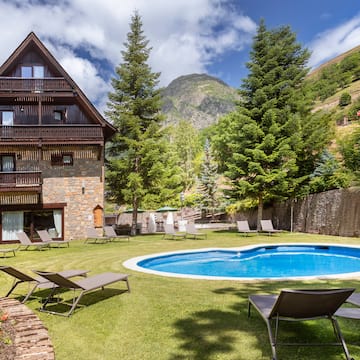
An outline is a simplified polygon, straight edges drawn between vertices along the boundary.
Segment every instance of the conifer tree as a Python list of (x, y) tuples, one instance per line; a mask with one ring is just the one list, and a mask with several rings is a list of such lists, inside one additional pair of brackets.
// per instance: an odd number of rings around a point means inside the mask
[(304, 174), (302, 167), (315, 153), (313, 149), (320, 151), (326, 142), (327, 136), (322, 136), (312, 145), (305, 139), (310, 128), (317, 132), (316, 123), (312, 122), (309, 104), (301, 86), (307, 73), (306, 64), (310, 54), (296, 42), (296, 37), (287, 26), (270, 31), (266, 29), (265, 22), (261, 21), (250, 52), (249, 73), (240, 90), (241, 98), (236, 112), (224, 117), (218, 124), (217, 134), (214, 138), (214, 143), (221, 161), (221, 169), (230, 180), (232, 187), (231, 196), (236, 199), (250, 197), (258, 200), (258, 228), (262, 215), (263, 205), (265, 201), (290, 197), (299, 190), (300, 184), (312, 173), (313, 167)]
[(113, 92), (109, 94), (108, 110), (106, 114), (118, 130), (107, 150), (107, 181), (109, 194), (116, 202), (129, 204), (133, 210), (131, 234), (135, 236), (137, 223), (137, 210), (146, 200), (151, 203), (165, 201), (179, 193), (179, 185), (176, 176), (176, 167), (171, 163), (172, 159), (162, 128), (161, 102), (160, 91), (157, 87), (160, 74), (153, 72), (148, 64), (149, 55), (151, 50), (142, 29), (142, 23), (140, 15), (135, 12), (131, 20), (130, 31), (127, 35), (127, 40), (124, 44), (125, 48), (122, 52), (123, 62), (115, 68), (117, 77), (112, 79)]
[(217, 172), (218, 166), (213, 157), (211, 153), (210, 140), (206, 139), (204, 147), (204, 158), (201, 167), (200, 171), (199, 184), (199, 191), (202, 196), (201, 202), (203, 206), (211, 211), (213, 217), (214, 211), (218, 204), (218, 186), (217, 182), (219, 177)]

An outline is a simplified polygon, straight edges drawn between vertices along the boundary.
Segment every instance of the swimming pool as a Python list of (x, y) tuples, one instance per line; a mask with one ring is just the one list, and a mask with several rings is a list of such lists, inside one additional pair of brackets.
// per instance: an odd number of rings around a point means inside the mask
[(196, 278), (217, 280), (254, 279), (283, 279), (331, 277), (341, 277), (360, 276), (360, 247), (353, 246), (326, 244), (264, 244), (256, 246), (227, 249), (214, 248), (156, 254), (134, 258), (123, 263), (125, 267), (138, 271), (165, 276)]

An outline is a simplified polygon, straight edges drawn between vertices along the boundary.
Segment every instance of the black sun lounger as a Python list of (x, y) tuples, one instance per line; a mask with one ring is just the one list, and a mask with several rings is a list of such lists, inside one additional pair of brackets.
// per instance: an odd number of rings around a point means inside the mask
[(303, 344), (278, 342), (277, 337), (279, 325), (280, 321), (301, 321), (319, 319), (327, 319), (331, 321), (335, 334), (337, 342), (326, 345), (337, 345), (342, 347), (347, 360), (353, 360), (350, 356), (344, 339), (337, 321), (334, 315), (339, 308), (349, 297), (353, 293), (354, 289), (348, 289), (312, 290), (282, 290), (278, 296), (274, 295), (255, 295), (249, 296), (249, 301), (248, 316), (250, 316), (251, 305), (259, 312), (267, 326), (269, 338), (272, 350), (272, 360), (277, 360), (276, 348), (280, 345), (324, 345), (324, 343), (318, 344), (311, 343)]
[[(77, 281), (73, 281), (69, 279), (62, 276), (61, 273), (38, 271), (34, 271), (39, 275), (45, 278), (49, 281), (57, 285), (53, 290), (45, 301), (40, 309), (40, 311), (46, 312), (54, 314), (66, 316), (70, 316), (73, 312), (78, 304), (83, 295), (88, 292), (101, 288), (102, 290), (106, 286), (116, 282), (122, 281), (126, 282), (128, 292), (130, 292), (130, 288), (128, 280), (128, 274), (114, 273), (109, 272), (96, 275)], [(80, 294), (76, 297), (73, 298), (72, 305), (68, 313), (64, 313), (47, 310), (46, 307), (49, 302), (53, 297), (57, 289), (64, 289), (76, 291), (80, 291)]]

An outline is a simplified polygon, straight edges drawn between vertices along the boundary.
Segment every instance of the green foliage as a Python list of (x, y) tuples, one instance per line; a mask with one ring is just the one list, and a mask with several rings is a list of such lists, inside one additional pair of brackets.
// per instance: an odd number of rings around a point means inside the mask
[[(322, 101), (335, 94), (340, 89), (348, 87), (351, 83), (360, 79), (360, 52), (358, 51), (345, 57), (338, 63), (328, 65), (321, 71), (318, 77), (308, 80), (313, 99)], [(339, 106), (345, 106), (344, 104)]]
[(202, 207), (208, 209), (213, 213), (215, 209), (219, 204), (218, 199), (218, 180), (219, 176), (217, 171), (218, 167), (212, 156), (210, 144), (209, 140), (206, 140), (204, 147), (204, 156), (201, 168), (199, 179), (199, 184), (198, 188), (201, 195), (202, 195), (201, 202)]
[[(113, 92), (109, 94), (108, 110), (106, 114), (118, 130), (107, 150), (107, 185), (111, 200), (119, 204), (124, 203), (128, 204), (134, 209), (138, 209), (140, 206), (160, 204), (175, 196), (180, 190), (180, 179), (177, 175), (178, 169), (171, 153), (162, 129), (162, 122), (160, 92), (156, 87), (158, 83), (159, 73), (153, 73), (147, 63), (151, 49), (148, 46), (148, 42), (143, 34), (141, 18), (137, 12), (133, 16), (124, 51), (122, 51), (123, 63), (116, 67), (117, 77), (112, 79)], [(132, 232), (136, 233), (137, 211), (133, 211)]]
[(294, 35), (287, 26), (272, 30), (267, 30), (262, 20), (255, 37), (250, 57), (251, 61), (247, 65), (249, 69), (249, 75), (244, 81), (240, 91), (241, 100), (237, 111), (222, 118), (217, 125), (217, 132), (213, 139), (214, 144), (221, 169), (230, 180), (232, 187), (229, 192), (231, 197), (236, 200), (248, 197), (258, 200), (259, 210), (258, 217), (261, 217), (262, 207), (264, 202), (288, 197), (297, 192), (305, 178), (301, 173), (300, 166), (308, 161), (314, 148), (321, 146), (317, 140), (314, 146), (308, 143), (306, 138), (310, 129), (315, 129), (315, 124), (310, 114), (310, 104), (301, 86), (308, 71), (305, 66), (310, 54), (298, 44)]
[(339, 163), (336, 159), (334, 155), (329, 152), (328, 150), (324, 150), (320, 157), (316, 167), (313, 173), (310, 177), (310, 191), (314, 193), (340, 188), (345, 188), (349, 186), (350, 182), (350, 175), (345, 171), (341, 167)]
[(345, 167), (355, 174), (355, 176), (359, 181), (360, 177), (360, 128), (356, 128), (352, 133), (345, 137), (341, 140), (339, 145), (341, 154), (343, 158)]
[(343, 107), (350, 104), (351, 102), (351, 95), (347, 92), (343, 92), (340, 97), (339, 102), (339, 106)]
[(201, 153), (201, 145), (199, 133), (189, 121), (182, 120), (176, 125), (170, 128), (170, 140), (172, 144), (178, 160), (178, 165), (182, 171), (182, 183), (183, 189), (188, 190), (194, 185), (199, 169), (198, 160)]

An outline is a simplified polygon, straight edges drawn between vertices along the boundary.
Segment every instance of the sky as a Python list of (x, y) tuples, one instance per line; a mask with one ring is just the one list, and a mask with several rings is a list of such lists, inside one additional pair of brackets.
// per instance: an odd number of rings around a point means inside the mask
[(182, 75), (197, 73), (205, 73), (219, 78), (229, 85), (238, 88), (247, 74), (246, 63), (249, 59), (249, 53), (260, 19), (264, 19), (267, 28), (271, 30), (288, 24), (295, 34), (299, 43), (311, 51), (311, 57), (308, 64), (310, 68), (315, 68), (324, 62), (360, 44), (360, 0), (174, 0), (0, 0), (0, 63), (4, 62), (31, 31), (35, 33), (94, 104), (102, 114), (106, 109), (108, 92), (112, 91), (111, 82), (116, 66), (122, 62), (121, 54), (130, 28), (131, 17), (137, 10), (142, 19), (144, 34), (152, 47), (149, 63), (153, 71), (161, 73), (159, 86), (166, 86), (173, 80)]

